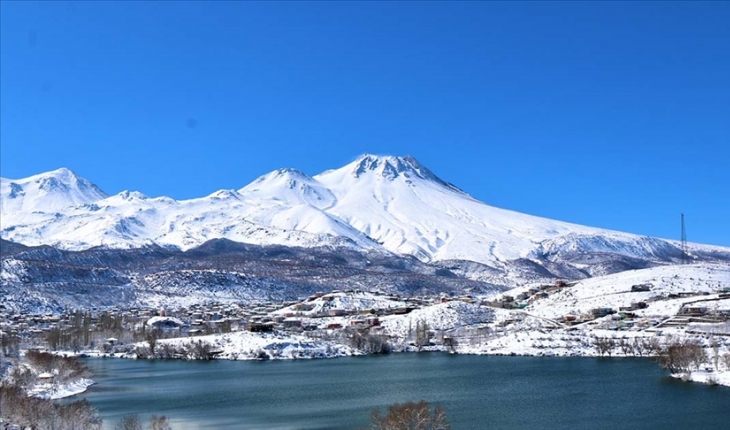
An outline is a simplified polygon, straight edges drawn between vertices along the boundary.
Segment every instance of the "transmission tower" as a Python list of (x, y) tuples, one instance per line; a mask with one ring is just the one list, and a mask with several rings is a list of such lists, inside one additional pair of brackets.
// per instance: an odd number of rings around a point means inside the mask
[(683, 212), (681, 215), (681, 244), (682, 260), (682, 264), (687, 264), (689, 261), (689, 256), (687, 250), (687, 242), (685, 224), (685, 220)]

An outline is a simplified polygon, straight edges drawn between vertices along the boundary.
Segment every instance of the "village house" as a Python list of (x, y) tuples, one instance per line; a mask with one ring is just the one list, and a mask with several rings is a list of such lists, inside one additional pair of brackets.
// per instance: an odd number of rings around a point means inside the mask
[(649, 283), (646, 283), (642, 284), (632, 285), (631, 290), (633, 292), (645, 292), (650, 291), (653, 285)]
[(302, 325), (302, 320), (297, 318), (289, 317), (291, 318), (285, 318), (283, 321), (283, 327), (286, 328), (300, 328)]
[(706, 315), (708, 310), (706, 307), (691, 305), (687, 306), (683, 306), (680, 310), (678, 314), (686, 316), (701, 316)]
[(335, 308), (333, 308), (328, 310), (328, 315), (331, 316), (344, 316), (346, 313), (345, 309)]
[(595, 308), (590, 311), (591, 315), (595, 318), (598, 318), (606, 316), (614, 313), (614, 309), (607, 307), (598, 307), (600, 308)]

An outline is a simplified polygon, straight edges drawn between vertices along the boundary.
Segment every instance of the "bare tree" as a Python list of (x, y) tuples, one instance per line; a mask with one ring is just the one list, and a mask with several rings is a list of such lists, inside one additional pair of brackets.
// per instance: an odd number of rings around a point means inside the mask
[(715, 370), (719, 370), (719, 359), (720, 361), (719, 347), (720, 345), (717, 339), (713, 338), (712, 338), (711, 342), (712, 356), (712, 360)]
[(150, 352), (151, 358), (155, 358), (155, 352), (158, 341), (160, 334), (158, 330), (153, 328), (146, 333), (146, 340), (149, 346), (149, 350)]
[(387, 336), (371, 334), (368, 329), (348, 328), (343, 329), (343, 335), (351, 347), (358, 349), (374, 354), (386, 354), (391, 352), (392, 347)]
[(20, 350), (20, 336), (14, 335), (0, 331), (0, 356), (7, 357), (18, 357)]
[(661, 343), (657, 337), (654, 336), (647, 338), (642, 342), (643, 348), (648, 356), (655, 356), (659, 355), (662, 349)]
[(81, 346), (77, 338), (75, 338), (71, 340), (70, 346), (71, 348), (74, 353), (78, 353), (80, 351), (81, 347)]
[(88, 401), (84, 399), (60, 408), (60, 412), (61, 420), (64, 424), (63, 429), (69, 429), (73, 430), (78, 429), (101, 429), (102, 420), (98, 415), (97, 411)]
[(169, 423), (169, 421), (165, 415), (160, 416), (153, 414), (150, 420), (150, 430), (173, 430)]
[(458, 345), (458, 343), (455, 337), (451, 336), (444, 336), (443, 338), (443, 342), (444, 346), (449, 348), (449, 351), (453, 353), (456, 352), (456, 348)]
[(61, 340), (61, 331), (59, 327), (54, 326), (47, 332), (46, 337), (46, 341), (50, 349), (55, 351), (58, 347)]
[(91, 373), (88, 368), (81, 361), (74, 357), (63, 357), (44, 352), (30, 350), (25, 353), (26, 360), (36, 368), (44, 372), (48, 372), (55, 373), (57, 382), (64, 382), (69, 380), (90, 377)]
[(639, 337), (634, 337), (633, 340), (633, 344), (632, 348), (633, 348), (634, 355), (643, 356), (645, 350), (644, 341)]
[(607, 353), (611, 357), (612, 352), (615, 345), (615, 341), (611, 338), (595, 337), (593, 340), (593, 345), (601, 357), (602, 356)]
[(179, 355), (183, 355), (185, 353), (177, 349), (174, 344), (168, 343), (161, 343), (157, 349), (157, 353), (159, 358), (168, 359), (174, 358)]
[(143, 426), (137, 414), (131, 414), (129, 415), (125, 415), (119, 422), (115, 427), (115, 430), (143, 430)]
[(726, 370), (730, 371), (730, 353), (727, 353), (722, 356), (722, 360), (725, 366)]
[(214, 358), (213, 347), (210, 343), (199, 340), (197, 342), (191, 341), (188, 345), (187, 349), (187, 353), (191, 358), (201, 360), (210, 360)]
[(618, 344), (619, 348), (624, 355), (624, 356), (635, 355), (634, 351), (633, 350), (633, 344), (629, 342), (627, 338), (624, 337), (619, 340)]
[(674, 342), (663, 349), (659, 356), (659, 363), (661, 367), (669, 370), (673, 373), (686, 373), (695, 370), (705, 362), (707, 358), (704, 350), (697, 340), (688, 340), (679, 340)]
[(430, 335), (429, 328), (426, 322), (417, 321), (416, 326), (416, 345), (419, 351), (424, 347), (422, 346), (427, 346), (430, 342)]
[(380, 409), (374, 410), (371, 415), (370, 425), (366, 429), (373, 430), (450, 430), (451, 426), (446, 417), (446, 410), (437, 405), (431, 412), (431, 405), (427, 402), (422, 400), (417, 403), (410, 401), (404, 404), (396, 404), (388, 406), (386, 416), (381, 415)]

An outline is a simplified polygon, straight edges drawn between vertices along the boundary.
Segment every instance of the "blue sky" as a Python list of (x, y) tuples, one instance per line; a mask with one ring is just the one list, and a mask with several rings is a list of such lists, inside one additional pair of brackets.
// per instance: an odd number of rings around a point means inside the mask
[(412, 155), (444, 179), (492, 205), (571, 222), (667, 238), (680, 238), (679, 213), (686, 213), (689, 240), (730, 246), (730, 24), (730, 2), (663, 2), (385, 3), (101, 2), (2, 2), (0, 9), (0, 175), (18, 178), (66, 166), (113, 194), (128, 188), (153, 196), (198, 197), (223, 188), (240, 188), (265, 172), (290, 166), (312, 174), (344, 165), (363, 153)]

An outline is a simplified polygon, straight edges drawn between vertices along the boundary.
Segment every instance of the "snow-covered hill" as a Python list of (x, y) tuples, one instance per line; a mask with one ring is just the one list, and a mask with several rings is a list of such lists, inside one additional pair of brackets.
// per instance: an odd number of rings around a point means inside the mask
[[(577, 272), (580, 277), (676, 261), (682, 256), (675, 242), (555, 221), (489, 206), (441, 179), (411, 157), (364, 155), (346, 166), (311, 177), (297, 170), (281, 169), (265, 175), (239, 190), (222, 190), (201, 198), (177, 201), (168, 197), (150, 198), (139, 193), (126, 191), (109, 197), (91, 183), (64, 169), (19, 180), (2, 179), (0, 198), (2, 202), (2, 238), (28, 245), (49, 244), (63, 249), (80, 250), (98, 246), (113, 248), (132, 248), (151, 245), (191, 249), (211, 239), (224, 238), (243, 243), (305, 247), (334, 246), (387, 251), (402, 255), (412, 255), (423, 261), (473, 261), (502, 270), (518, 261), (520, 265), (554, 265), (547, 271), (560, 276)], [(697, 258), (730, 259), (730, 249), (695, 245), (693, 249)]]
[[(591, 309), (606, 307), (617, 309), (621, 307), (628, 307), (637, 302), (645, 302), (647, 307), (633, 311), (641, 316), (659, 316), (664, 317), (676, 314), (684, 303), (695, 302), (717, 298), (716, 292), (730, 285), (730, 265), (701, 264), (678, 266), (662, 266), (638, 270), (633, 270), (582, 280), (574, 286), (563, 289), (542, 299), (532, 301), (525, 309), (529, 313), (548, 318), (557, 318), (567, 315), (578, 316), (589, 313)], [(650, 286), (648, 291), (632, 291), (632, 286), (642, 284)], [(515, 295), (521, 291), (519, 289), (505, 293)], [(710, 300), (706, 306), (717, 305), (714, 301)]]
[(292, 247), (246, 245), (219, 238), (186, 252), (156, 247), (123, 250), (98, 248), (82, 251), (69, 251), (48, 247), (27, 247), (0, 240), (0, 309), (29, 312), (45, 312), (71, 308), (153, 306), (186, 306), (213, 301), (248, 303), (264, 301), (275, 302), (294, 300), (308, 296), (318, 291), (347, 290), (379, 290), (408, 296), (422, 294), (457, 294), (468, 291), (474, 294), (495, 294), (505, 287), (460, 277), (439, 267), (421, 262), (414, 258), (376, 251), (363, 252), (349, 247), (296, 248)]

